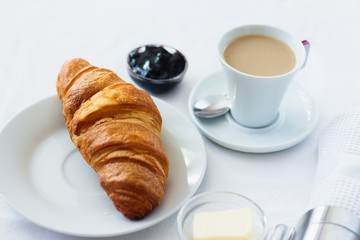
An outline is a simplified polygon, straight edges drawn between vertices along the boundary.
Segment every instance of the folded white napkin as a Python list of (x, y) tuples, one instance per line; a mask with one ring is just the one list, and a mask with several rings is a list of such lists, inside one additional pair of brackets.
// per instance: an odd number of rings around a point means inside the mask
[(360, 217), (360, 108), (356, 110), (339, 115), (324, 129), (319, 138), (318, 151), (318, 163), (313, 192), (310, 207), (311, 208), (322, 205), (339, 206), (347, 209), (354, 213)]

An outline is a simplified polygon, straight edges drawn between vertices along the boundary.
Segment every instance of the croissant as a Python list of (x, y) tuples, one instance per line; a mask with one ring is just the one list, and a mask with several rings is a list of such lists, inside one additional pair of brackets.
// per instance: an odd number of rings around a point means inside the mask
[(154, 102), (149, 94), (124, 81), (110, 70), (96, 67), (83, 59), (75, 58), (64, 63), (58, 75), (56, 86), (59, 97), (62, 103), (64, 120), (69, 132), (70, 137), (87, 163), (95, 170), (99, 177), (100, 184), (114, 204), (115, 208), (129, 219), (141, 219), (151, 212), (155, 207), (159, 205), (164, 195), (169, 168), (169, 161), (160, 138), (162, 118)]

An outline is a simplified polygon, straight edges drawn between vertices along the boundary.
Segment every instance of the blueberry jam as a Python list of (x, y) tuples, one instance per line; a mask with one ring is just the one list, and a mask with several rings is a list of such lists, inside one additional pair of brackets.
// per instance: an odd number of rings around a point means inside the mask
[(128, 64), (131, 69), (133, 73), (139, 75), (139, 77), (150, 79), (157, 81), (174, 78), (180, 75), (185, 70), (186, 66), (186, 62), (185, 58), (181, 53), (174, 49), (166, 46), (156, 45), (146, 45), (134, 50), (129, 54), (128, 59)]

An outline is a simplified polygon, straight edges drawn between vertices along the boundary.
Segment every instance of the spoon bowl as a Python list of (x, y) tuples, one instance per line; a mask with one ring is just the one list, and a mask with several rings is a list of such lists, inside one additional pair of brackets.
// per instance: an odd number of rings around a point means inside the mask
[(196, 116), (204, 118), (211, 118), (218, 117), (226, 113), (230, 110), (229, 97), (228, 95), (210, 95), (196, 101), (194, 105), (193, 106), (193, 111)]

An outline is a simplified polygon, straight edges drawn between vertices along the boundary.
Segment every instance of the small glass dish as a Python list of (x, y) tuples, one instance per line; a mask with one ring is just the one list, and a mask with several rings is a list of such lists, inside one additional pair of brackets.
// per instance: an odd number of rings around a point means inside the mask
[(184, 55), (176, 49), (172, 47), (164, 45), (156, 44), (150, 44), (148, 45), (144, 45), (136, 48), (129, 53), (127, 59), (127, 69), (130, 76), (133, 80), (147, 83), (157, 85), (161, 85), (174, 84), (182, 81), (186, 72), (188, 64), (186, 59)]
[(239, 194), (230, 192), (214, 191), (199, 194), (186, 201), (179, 211), (177, 218), (177, 227), (179, 236), (181, 240), (189, 240), (193, 239), (193, 234), (192, 223), (193, 217), (196, 212), (215, 211), (220, 211), (238, 208), (248, 208), (251, 210), (252, 214), (254, 230), (255, 235), (254, 240), (264, 240), (266, 237), (267, 228), (266, 225), (266, 218), (263, 211), (256, 203), (249, 199)]

